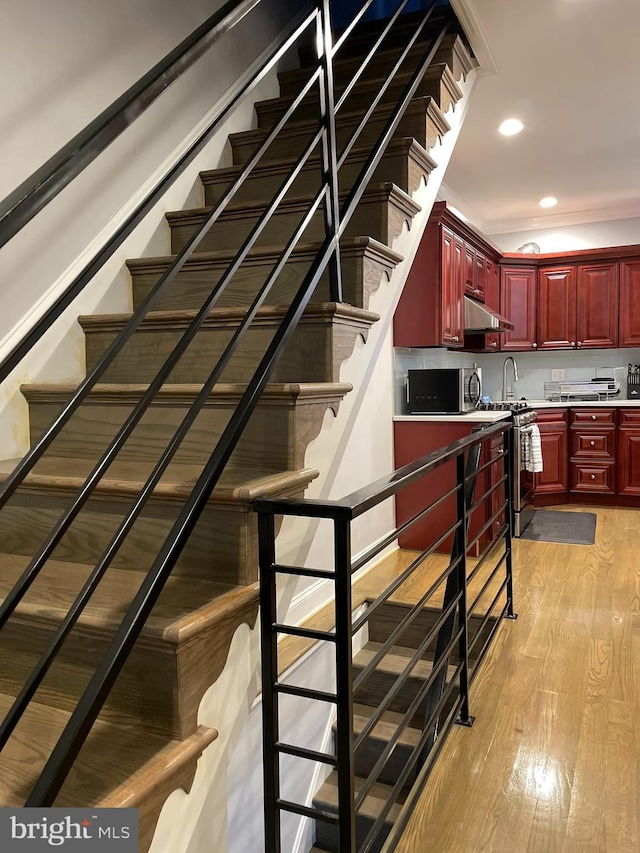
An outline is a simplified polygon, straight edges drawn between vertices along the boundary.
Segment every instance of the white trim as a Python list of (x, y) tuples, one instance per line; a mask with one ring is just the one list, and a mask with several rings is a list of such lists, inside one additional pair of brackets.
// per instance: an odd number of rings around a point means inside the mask
[(626, 219), (640, 217), (640, 204), (637, 199), (632, 199), (626, 205), (620, 204), (607, 207), (603, 206), (595, 209), (580, 210), (505, 221), (495, 221), (487, 223), (482, 230), (489, 235), (567, 226)]
[(446, 201), (456, 208), (469, 220), (470, 224), (482, 232), (486, 233), (484, 222), (470, 206), (452, 189), (443, 181), (440, 186), (437, 196), (437, 201)]
[(451, 0), (452, 7), (468, 39), (474, 54), (479, 64), (477, 72), (479, 76), (484, 76), (497, 73), (498, 68), (483, 30), (476, 14), (471, 6), (470, 0)]

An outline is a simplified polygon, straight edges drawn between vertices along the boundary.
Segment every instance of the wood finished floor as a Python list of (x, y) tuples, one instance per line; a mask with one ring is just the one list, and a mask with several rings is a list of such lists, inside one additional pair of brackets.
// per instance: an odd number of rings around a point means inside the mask
[(503, 623), (471, 690), (471, 711), (477, 718), (473, 729), (453, 727), (398, 846), (397, 853), (477, 853), (487, 851), (518, 853), (636, 853), (640, 848), (640, 510), (585, 507), (598, 515), (595, 546), (578, 546), (518, 540), (514, 543), (514, 568), (517, 621)]

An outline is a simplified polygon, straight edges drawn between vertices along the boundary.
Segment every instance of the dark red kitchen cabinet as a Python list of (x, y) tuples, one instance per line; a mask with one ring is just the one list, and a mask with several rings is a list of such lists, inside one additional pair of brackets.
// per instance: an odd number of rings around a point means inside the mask
[(577, 348), (616, 348), (618, 344), (618, 263), (613, 263), (579, 265), (577, 269)]
[(618, 493), (630, 497), (640, 497), (640, 409), (623, 410), (620, 413), (620, 426), (618, 432), (618, 449), (617, 453), (618, 473)]
[[(485, 303), (488, 307), (500, 312), (500, 273), (499, 266), (487, 258), (485, 264)], [(491, 351), (498, 351), (500, 348), (500, 339), (503, 335), (496, 333), (486, 333), (484, 337), (484, 349)]]
[(537, 348), (536, 331), (536, 267), (518, 267), (504, 266), (501, 270), (500, 295), (500, 313), (514, 324), (514, 329), (501, 335), (501, 349), (505, 351), (529, 351)]
[(555, 266), (539, 269), (538, 274), (537, 307), (537, 339), (538, 349), (575, 349), (577, 341), (577, 290), (575, 266)]
[(619, 347), (640, 347), (640, 259), (632, 259), (620, 262), (620, 299), (619, 322)]
[(474, 295), (476, 270), (476, 253), (473, 247), (465, 244), (464, 251), (465, 251), (464, 270), (464, 292), (470, 295)]
[(567, 410), (550, 409), (537, 411), (537, 424), (540, 431), (542, 455), (543, 459), (543, 472), (535, 474), (535, 497), (567, 493), (569, 489), (568, 438)]

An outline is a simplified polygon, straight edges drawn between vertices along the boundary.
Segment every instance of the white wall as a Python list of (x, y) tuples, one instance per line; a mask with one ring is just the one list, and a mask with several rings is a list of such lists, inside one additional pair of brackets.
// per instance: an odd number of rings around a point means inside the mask
[(534, 242), (539, 245), (542, 253), (550, 253), (595, 248), (640, 244), (640, 217), (570, 225), (505, 233), (490, 234), (490, 239), (504, 252), (514, 252), (527, 242)]

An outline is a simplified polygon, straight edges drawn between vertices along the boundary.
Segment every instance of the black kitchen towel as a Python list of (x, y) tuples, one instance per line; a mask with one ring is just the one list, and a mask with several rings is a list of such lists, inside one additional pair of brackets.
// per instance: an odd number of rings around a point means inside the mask
[(595, 541), (595, 534), (597, 517), (594, 513), (586, 512), (567, 512), (543, 510), (536, 510), (533, 519), (519, 538), (536, 541), (545, 541), (569, 544), (586, 545), (593, 545)]

